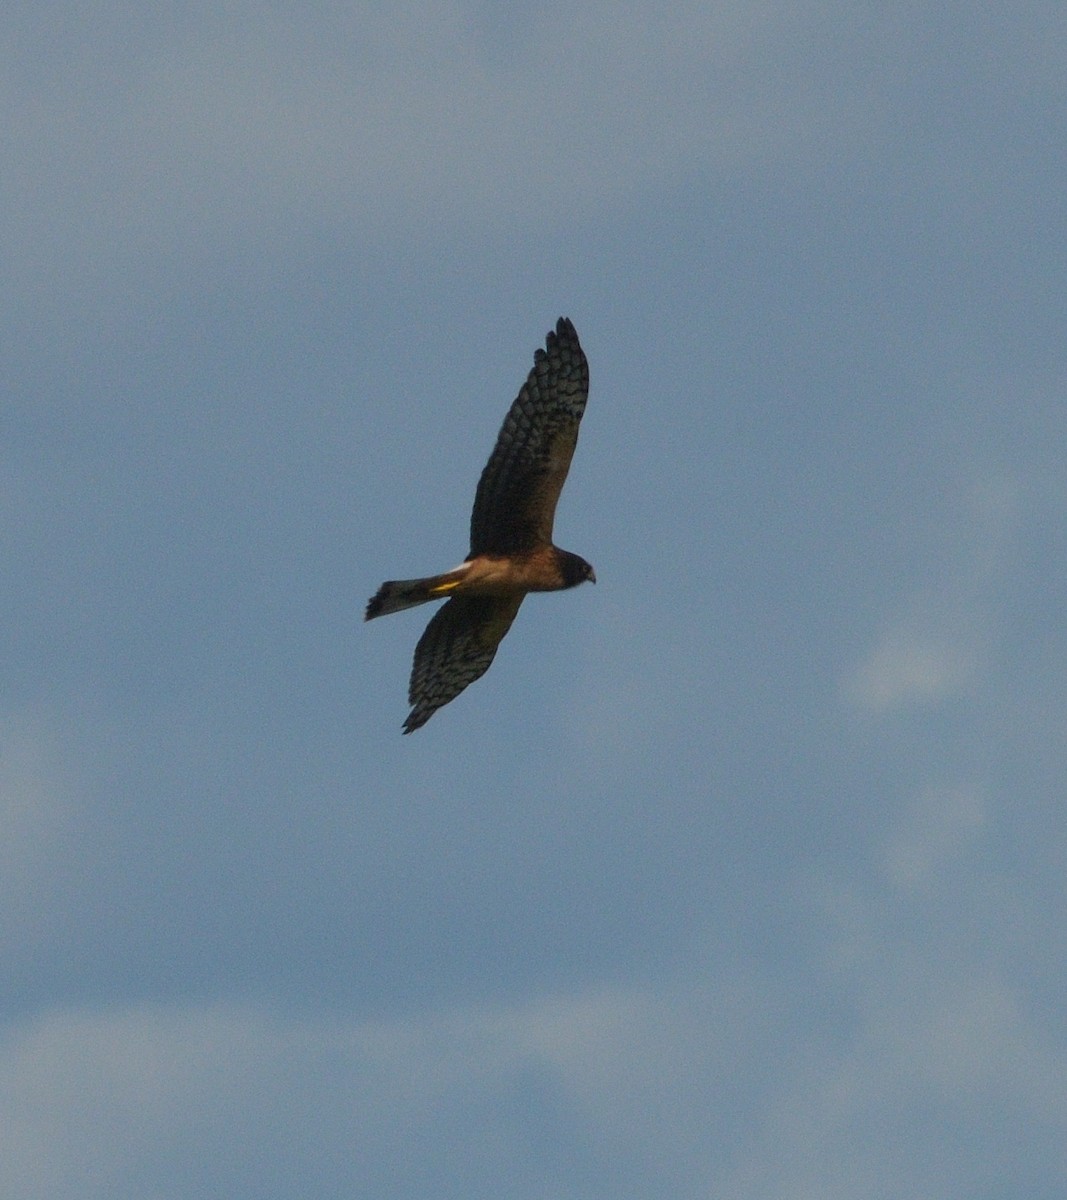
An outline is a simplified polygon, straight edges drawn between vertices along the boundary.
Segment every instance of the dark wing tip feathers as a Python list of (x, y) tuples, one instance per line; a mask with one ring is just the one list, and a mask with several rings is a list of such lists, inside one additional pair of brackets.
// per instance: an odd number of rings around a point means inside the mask
[(578, 345), (578, 337), (573, 324), (569, 318), (559, 317), (557, 322), (555, 330), (549, 332), (546, 338), (546, 345), (550, 350), (555, 342), (571, 343), (576, 346)]
[(545, 346), (536, 348), (534, 352), (534, 361), (536, 365), (541, 364), (559, 345), (569, 345), (578, 346), (578, 340), (576, 332), (572, 323), (568, 318), (559, 317), (555, 329), (548, 332), (545, 339)]
[(393, 581), (388, 581), (383, 583), (375, 595), (371, 597), (366, 606), (364, 617), (365, 621), (370, 620), (382, 614), (384, 610), (385, 600), (390, 590), (393, 586)]
[(402, 734), (407, 735), (422, 727), (429, 719), (432, 714), (432, 710), (429, 712), (423, 712), (414, 708), (402, 726)]

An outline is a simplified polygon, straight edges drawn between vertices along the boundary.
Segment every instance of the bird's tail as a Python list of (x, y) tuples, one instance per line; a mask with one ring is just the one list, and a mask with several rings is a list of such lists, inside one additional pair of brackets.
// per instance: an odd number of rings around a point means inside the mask
[(417, 579), (384, 582), (367, 604), (365, 615), (366, 620), (396, 612), (449, 596), (462, 580), (468, 568), (465, 562), (460, 567), (440, 575)]

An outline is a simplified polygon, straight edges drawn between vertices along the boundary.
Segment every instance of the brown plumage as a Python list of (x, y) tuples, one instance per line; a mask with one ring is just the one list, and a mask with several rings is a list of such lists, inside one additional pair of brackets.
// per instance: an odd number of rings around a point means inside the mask
[(536, 350), (534, 366), (508, 413), (478, 485), (471, 518), (470, 551), (466, 560), (454, 570), (428, 578), (385, 582), (367, 605), (366, 620), (445, 597), (450, 597), (427, 626), (416, 648), (409, 690), (410, 711), (403, 732), (414, 731), (488, 669), (527, 592), (563, 590), (596, 577), (586, 560), (552, 545), (554, 513), (574, 451), (588, 392), (588, 365), (571, 321), (562, 317), (547, 337), (545, 350)]

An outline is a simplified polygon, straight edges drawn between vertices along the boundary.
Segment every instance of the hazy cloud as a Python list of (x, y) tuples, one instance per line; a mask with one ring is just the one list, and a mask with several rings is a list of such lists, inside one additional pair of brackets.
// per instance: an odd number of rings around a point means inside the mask
[(920, 796), (892, 835), (886, 848), (886, 870), (891, 880), (899, 886), (907, 888), (918, 886), (945, 860), (950, 858), (979, 835), (987, 820), (985, 807), (973, 790), (966, 788), (929, 789)]
[(0, 941), (30, 936), (46, 905), (45, 900), (57, 883), (56, 862), (65, 859), (76, 829), (73, 778), (66, 766), (57, 737), (44, 721), (25, 714), (10, 714), (0, 720), (0, 924)]
[[(640, 6), (539, 6), (520, 19), (524, 30), (504, 36), (475, 5), (366, 7), (297, 16), (279, 8), (266, 22), (259, 11), (178, 23), (148, 15), (117, 43), (110, 29), (71, 12), (67, 70), (57, 75), (25, 69), (5, 81), (6, 155), (11, 167), (2, 186), (9, 246), (18, 247), (17, 261), (56, 281), (55, 269), (133, 265), (142, 254), (172, 253), (191, 239), (291, 237), (323, 222), (341, 221), (357, 241), (399, 230), (420, 238), (442, 225), (512, 228), (630, 203), (663, 180), (820, 154), (819, 145), (882, 121), (867, 82), (855, 78), (852, 98), (827, 90), (804, 67), (812, 55), (837, 54), (838, 39), (867, 37), (839, 5), (749, 5), (713, 11), (695, 3), (655, 16)], [(27, 52), (41, 50), (27, 34)]]

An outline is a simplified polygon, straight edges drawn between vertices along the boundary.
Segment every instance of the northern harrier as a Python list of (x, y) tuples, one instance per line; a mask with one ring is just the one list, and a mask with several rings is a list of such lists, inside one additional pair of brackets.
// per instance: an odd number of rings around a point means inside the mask
[(553, 515), (572, 458), (588, 392), (588, 365), (571, 321), (560, 317), (555, 330), (547, 335), (546, 348), (535, 352), (534, 367), (508, 412), (478, 486), (471, 517), (470, 554), (458, 568), (429, 578), (385, 582), (366, 606), (366, 620), (449, 596), (428, 625), (416, 647), (409, 688), (410, 713), (404, 725), (405, 734), (414, 731), (488, 669), (527, 592), (563, 590), (596, 578), (589, 562), (552, 544)]

